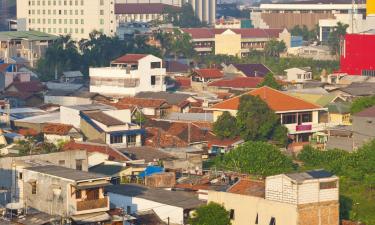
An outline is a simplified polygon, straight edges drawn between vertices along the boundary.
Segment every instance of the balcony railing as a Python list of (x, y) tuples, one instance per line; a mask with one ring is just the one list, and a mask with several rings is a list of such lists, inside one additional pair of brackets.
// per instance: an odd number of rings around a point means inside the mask
[(306, 125), (297, 125), (296, 127), (296, 131), (308, 131), (312, 130), (312, 125), (310, 124)]
[(82, 211), (96, 209), (103, 208), (107, 208), (108, 206), (108, 198), (106, 195), (106, 197), (99, 199), (93, 200), (89, 200), (77, 201), (77, 211)]

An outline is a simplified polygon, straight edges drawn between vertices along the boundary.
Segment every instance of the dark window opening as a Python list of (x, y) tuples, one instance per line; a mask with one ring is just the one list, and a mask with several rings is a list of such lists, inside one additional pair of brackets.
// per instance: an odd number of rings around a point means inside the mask
[(81, 159), (77, 159), (76, 162), (76, 170), (83, 170), (83, 160)]
[(156, 83), (156, 76), (151, 76), (151, 85), (155, 85)]
[(312, 122), (312, 114), (311, 112), (309, 113), (305, 113), (301, 114), (300, 118), (301, 116), (301, 122), (303, 123), (308, 122)]
[(161, 63), (159, 62), (151, 62), (151, 68), (153, 69), (157, 68), (161, 68)]
[(119, 143), (123, 143), (123, 135), (110, 135), (110, 143), (112, 144)]
[(258, 216), (258, 212), (256, 216), (255, 224), (259, 224), (259, 220), (258, 222), (259, 219)]
[(76, 199), (81, 199), (82, 195), (82, 191), (81, 190), (77, 190), (76, 193)]
[(282, 116), (282, 120), (283, 124), (295, 124), (296, 122), (296, 114), (283, 114)]
[(269, 225), (276, 225), (276, 221), (274, 217), (271, 217), (271, 219)]
[(99, 189), (87, 189), (86, 192), (87, 200), (95, 200), (99, 199)]
[(235, 216), (234, 211), (234, 209), (231, 209), (230, 212), (230, 219), (233, 220)]
[(320, 189), (328, 189), (337, 188), (337, 183), (336, 181), (333, 181), (329, 182), (321, 182), (320, 185)]
[(34, 183), (31, 183), (32, 189), (31, 187), (31, 192), (32, 194), (36, 194), (37, 192), (37, 186), (36, 182), (32, 182)]

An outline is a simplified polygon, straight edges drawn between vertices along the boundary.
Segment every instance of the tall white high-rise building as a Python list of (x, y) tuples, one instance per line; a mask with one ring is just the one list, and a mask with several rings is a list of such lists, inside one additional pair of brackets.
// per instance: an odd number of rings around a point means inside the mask
[(90, 33), (95, 30), (99, 31), (110, 36), (115, 35), (116, 31), (116, 25), (114, 9), (115, 0), (17, 0), (17, 10), (18, 30), (35, 30), (57, 35), (66, 35), (70, 34), (72, 38), (78, 40), (84, 38), (88, 38)]

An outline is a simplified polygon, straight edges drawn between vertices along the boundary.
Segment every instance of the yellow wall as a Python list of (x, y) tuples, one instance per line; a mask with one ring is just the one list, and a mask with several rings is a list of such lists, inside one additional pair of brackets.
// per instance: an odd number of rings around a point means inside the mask
[(367, 0), (366, 8), (367, 10), (367, 15), (374, 14), (375, 14), (375, 0)]
[(351, 125), (350, 116), (350, 114), (342, 114), (334, 113), (330, 113), (329, 115), (330, 119), (330, 122), (334, 124), (345, 125)]
[(215, 54), (224, 54), (236, 56), (241, 57), (241, 35), (233, 33), (233, 32), (228, 30), (224, 32), (225, 33), (215, 35)]
[(269, 225), (271, 217), (275, 217), (276, 221), (276, 224), (285, 225), (298, 225), (298, 219), (297, 206), (290, 204), (267, 200), (262, 198), (245, 195), (242, 195), (224, 192), (209, 191), (208, 197), (208, 201), (215, 202), (224, 206), (228, 210), (234, 209), (234, 218), (232, 221), (232, 225), (254, 225), (258, 213), (258, 225)]
[(224, 111), (228, 111), (232, 116), (236, 116), (237, 110), (226, 110), (222, 111), (213, 111), (213, 118), (215, 122), (218, 118), (218, 117), (222, 115)]

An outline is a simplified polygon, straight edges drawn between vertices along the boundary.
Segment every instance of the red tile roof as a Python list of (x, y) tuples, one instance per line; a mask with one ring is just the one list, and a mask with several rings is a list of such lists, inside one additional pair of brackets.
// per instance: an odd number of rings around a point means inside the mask
[[(317, 105), (279, 91), (266, 86), (263, 87), (259, 88), (246, 93), (247, 94), (255, 96), (259, 96), (262, 100), (266, 102), (271, 109), (277, 112), (280, 111), (306, 110), (311, 109), (318, 109), (322, 106)], [(231, 110), (237, 110), (239, 105), (240, 96), (235, 97), (216, 104), (210, 107), (214, 109)]]
[(256, 88), (259, 83), (262, 82), (263, 78), (257, 77), (235, 77), (237, 78), (229, 79), (224, 79), (216, 81), (214, 81), (208, 84), (208, 86), (211, 86), (225, 88)]
[(127, 54), (125, 55), (120, 57), (112, 61), (111, 63), (138, 63), (139, 60), (149, 55), (145, 54)]
[(169, 9), (179, 10), (181, 8), (174, 6), (170, 5), (161, 3), (119, 3), (115, 4), (115, 14), (161, 14), (166, 13), (166, 10)]
[(161, 99), (154, 99), (140, 98), (130, 97), (127, 97), (120, 99), (117, 103), (113, 104), (116, 108), (123, 108), (120, 106), (127, 106), (125, 105), (131, 106), (135, 106), (143, 108), (145, 107), (148, 108), (159, 108), (163, 106), (163, 105), (167, 105), (167, 103), (165, 100)]
[(175, 78), (175, 82), (177, 86), (177, 87), (182, 88), (190, 88), (191, 86), (191, 78), (183, 77), (177, 77)]
[(70, 130), (74, 127), (73, 126), (64, 124), (54, 123), (47, 123), (49, 124), (45, 124), (42, 131), (43, 131), (43, 133), (47, 134), (64, 135), (68, 135)]
[(251, 180), (247, 178), (242, 178), (236, 183), (230, 187), (227, 191), (227, 192), (236, 194), (247, 195), (264, 198), (265, 196), (265, 185), (264, 181), (252, 180)]
[[(284, 29), (269, 29), (249, 28), (244, 28), (240, 29), (229, 29), (230, 30), (237, 34), (240, 34), (242, 38), (277, 38), (279, 35), (283, 30)], [(203, 28), (186, 28), (181, 30), (183, 30), (183, 32), (189, 33), (192, 37), (194, 39), (203, 39), (214, 38), (216, 34), (220, 34), (227, 30), (227, 29), (223, 29)]]
[(85, 150), (88, 152), (94, 153), (96, 152), (106, 154), (108, 155), (110, 160), (125, 161), (129, 161), (130, 159), (123, 154), (117, 150), (107, 145), (103, 144), (92, 143), (86, 142), (76, 142), (72, 140), (64, 145), (63, 148), (64, 151), (79, 150)]
[(37, 81), (31, 81), (27, 82), (14, 82), (5, 89), (7, 89), (12, 86), (16, 88), (19, 92), (25, 92), (34, 93), (42, 91), (46, 88), (45, 87), (41, 82)]
[(22, 135), (25, 136), (36, 136), (40, 133), (34, 129), (30, 128), (22, 128), (18, 130), (17, 133)]
[(208, 69), (198, 69), (194, 70), (194, 74), (196, 74), (201, 77), (203, 78), (210, 79), (218, 79), (223, 77), (223, 73), (218, 69), (212, 68)]

